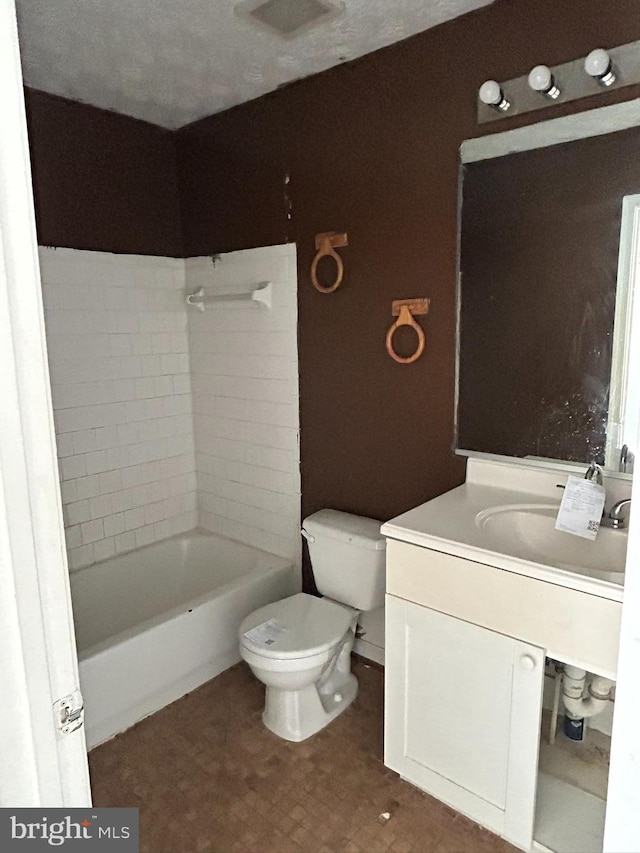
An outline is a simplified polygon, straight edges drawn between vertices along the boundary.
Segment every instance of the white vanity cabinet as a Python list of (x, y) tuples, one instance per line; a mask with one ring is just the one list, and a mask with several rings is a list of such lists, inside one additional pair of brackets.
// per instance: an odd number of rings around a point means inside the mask
[(409, 781), (516, 844), (530, 849), (533, 828), (538, 746), (544, 666), (544, 650), (395, 596), (386, 596), (386, 646), (385, 763)]
[[(515, 468), (523, 492), (507, 488), (515, 477), (512, 467), (470, 459), (465, 484), (384, 524), (381, 531), (387, 538), (385, 688), (385, 763), (407, 780), (526, 851), (536, 850), (573, 851), (578, 836), (586, 842), (579, 850), (602, 851), (603, 791), (577, 778), (575, 765), (569, 775), (563, 760), (576, 758), (576, 751), (550, 755), (541, 722), (545, 657), (615, 680), (620, 629), (622, 586), (607, 578), (609, 545), (621, 543), (609, 537), (600, 550), (603, 568), (591, 554), (585, 565), (567, 564), (567, 542), (555, 539), (550, 504), (560, 473)], [(531, 526), (541, 506), (547, 515), (538, 546), (552, 549), (550, 558), (531, 550)], [(482, 522), (491, 513), (498, 518), (504, 542), (511, 537), (511, 552), (502, 552)], [(599, 809), (597, 820), (590, 820), (591, 802)], [(513, 521), (519, 511), (524, 521), (519, 528)], [(619, 558), (614, 569), (622, 576)], [(561, 560), (553, 549), (561, 546)], [(540, 741), (543, 759), (539, 768)]]

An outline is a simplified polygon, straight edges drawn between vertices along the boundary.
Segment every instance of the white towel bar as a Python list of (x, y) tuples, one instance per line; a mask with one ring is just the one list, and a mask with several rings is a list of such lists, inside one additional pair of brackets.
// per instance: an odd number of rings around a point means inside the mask
[(206, 304), (236, 301), (241, 301), (245, 302), (250, 301), (256, 302), (270, 308), (272, 307), (272, 288), (273, 286), (271, 282), (261, 282), (258, 286), (251, 291), (244, 293), (220, 294), (206, 294), (203, 286), (193, 293), (186, 296), (186, 301), (188, 305), (197, 307), (200, 311), (204, 311)]

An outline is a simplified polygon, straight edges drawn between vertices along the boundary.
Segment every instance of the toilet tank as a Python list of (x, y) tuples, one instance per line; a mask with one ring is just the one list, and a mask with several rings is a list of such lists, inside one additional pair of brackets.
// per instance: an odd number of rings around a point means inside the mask
[(309, 552), (316, 585), (321, 594), (359, 610), (371, 610), (384, 605), (386, 540), (380, 533), (381, 522), (369, 518), (329, 509), (322, 509), (303, 520), (302, 532), (308, 542)]

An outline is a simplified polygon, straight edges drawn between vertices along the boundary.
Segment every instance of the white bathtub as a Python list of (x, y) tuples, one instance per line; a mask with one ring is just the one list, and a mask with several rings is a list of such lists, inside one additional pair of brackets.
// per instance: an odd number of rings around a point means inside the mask
[(300, 591), (300, 570), (287, 560), (214, 534), (192, 532), (88, 567), (71, 574), (71, 586), (80, 668), (80, 680), (85, 706), (85, 725), (88, 748), (92, 748), (208, 680), (240, 660), (238, 649), (238, 628), (243, 618), (256, 608)]

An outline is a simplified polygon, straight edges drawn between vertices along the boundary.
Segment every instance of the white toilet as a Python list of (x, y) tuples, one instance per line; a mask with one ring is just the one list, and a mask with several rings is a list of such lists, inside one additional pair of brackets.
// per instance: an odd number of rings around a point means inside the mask
[(350, 705), (357, 693), (357, 680), (350, 670), (350, 659), (359, 612), (383, 606), (385, 587), (385, 539), (380, 534), (380, 521), (337, 511), (325, 509), (311, 515), (303, 523), (302, 534), (307, 539), (316, 586), (325, 598), (300, 593), (256, 610), (243, 621), (240, 628), (240, 653), (258, 679), (266, 685), (265, 707), (262, 718), (266, 727), (284, 739), (297, 742), (304, 740), (324, 727)]

